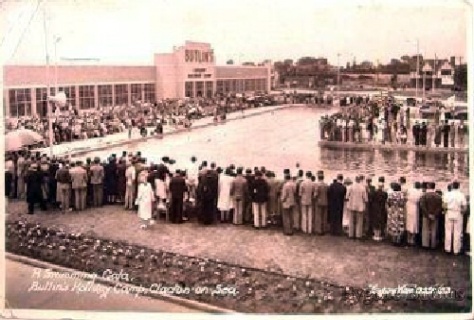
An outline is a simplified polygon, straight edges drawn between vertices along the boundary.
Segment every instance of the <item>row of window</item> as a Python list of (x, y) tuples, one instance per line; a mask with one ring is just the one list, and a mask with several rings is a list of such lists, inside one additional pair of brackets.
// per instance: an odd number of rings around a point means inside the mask
[[(129, 93), (132, 101), (142, 100), (142, 93), (144, 102), (155, 102), (155, 84), (151, 83), (144, 84), (130, 84), (130, 94), (128, 84), (104, 85), (98, 85), (98, 102), (101, 107), (116, 105), (128, 104)], [(32, 114), (32, 105), (33, 98), (36, 102), (36, 113), (41, 116), (47, 115), (47, 88), (35, 88), (37, 89), (24, 88), (20, 89), (10, 89), (8, 94), (9, 104), (10, 116), (15, 117), (27, 116)], [(80, 109), (90, 109), (95, 108), (95, 91), (93, 85), (78, 86), (78, 101)], [(65, 92), (68, 104), (76, 107), (76, 86), (70, 86), (68, 87), (59, 87), (59, 91)], [(50, 95), (55, 96), (55, 88), (50, 88)]]
[(217, 87), (216, 90), (217, 93), (242, 92), (251, 91), (267, 91), (267, 79), (232, 79), (230, 80), (218, 80), (216, 84)]

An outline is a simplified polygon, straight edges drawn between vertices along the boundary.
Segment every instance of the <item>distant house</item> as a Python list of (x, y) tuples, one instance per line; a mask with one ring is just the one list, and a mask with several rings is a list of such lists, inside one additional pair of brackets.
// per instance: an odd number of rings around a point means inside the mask
[(451, 59), (425, 59), (420, 62), (419, 72), (417, 75), (416, 65), (412, 67), (410, 74), (410, 83), (412, 87), (416, 87), (416, 83), (418, 82), (418, 87), (426, 90), (430, 90), (436, 88), (450, 89), (454, 88), (454, 82), (455, 58), (451, 56)]

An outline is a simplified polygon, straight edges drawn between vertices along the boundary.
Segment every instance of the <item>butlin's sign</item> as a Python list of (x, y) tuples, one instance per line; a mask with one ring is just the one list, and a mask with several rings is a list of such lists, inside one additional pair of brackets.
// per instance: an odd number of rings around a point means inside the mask
[(207, 51), (186, 49), (185, 52), (185, 62), (207, 63), (211, 63), (214, 62), (214, 54), (212, 50)]

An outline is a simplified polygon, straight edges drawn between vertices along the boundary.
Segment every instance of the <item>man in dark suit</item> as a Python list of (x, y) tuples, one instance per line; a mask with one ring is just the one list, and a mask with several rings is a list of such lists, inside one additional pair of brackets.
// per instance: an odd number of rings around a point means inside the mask
[(169, 188), (171, 196), (170, 213), (170, 219), (172, 223), (183, 223), (183, 208), (184, 194), (186, 191), (186, 182), (183, 175), (180, 170), (176, 170), (176, 174), (171, 178)]
[(329, 186), (327, 194), (328, 194), (328, 206), (329, 216), (331, 227), (331, 234), (336, 235), (342, 235), (342, 224), (343, 210), (346, 193), (346, 188), (343, 184), (343, 175), (339, 174), (336, 181), (335, 181)]
[(415, 124), (412, 129), (413, 137), (415, 142), (415, 146), (418, 146), (420, 143), (419, 134), (420, 136), (420, 126), (418, 121), (416, 121)]
[(442, 128), (443, 138), (443, 146), (444, 148), (448, 148), (449, 146), (448, 144), (449, 140), (450, 126), (447, 121), (446, 119)]
[(429, 247), (433, 249), (437, 247), (438, 243), (438, 219), (442, 213), (443, 207), (442, 197), (435, 192), (435, 182), (429, 182), (427, 186), (427, 191), (421, 197), (419, 201), (419, 205), (422, 216), (422, 245), (425, 249)]
[(419, 140), (420, 145), (425, 146), (426, 146), (427, 138), (427, 131), (428, 131), (427, 127), (426, 122), (422, 122), (422, 124), (420, 128), (420, 134), (419, 132), (420, 140), (419, 138), (420, 142)]
[(28, 214), (34, 214), (34, 205), (39, 202), (41, 210), (46, 210), (46, 204), (43, 195), (42, 191), (43, 175), (38, 169), (38, 165), (34, 162), (30, 167), (30, 168), (25, 178), (25, 182), (27, 187), (27, 195), (26, 195), (28, 206)]
[[(247, 196), (245, 200), (244, 215), (244, 223), (247, 223), (252, 222), (252, 205), (250, 195), (250, 193), (247, 193)], [(247, 187), (250, 191), (253, 187), (253, 185), (255, 178), (252, 173), (252, 169), (247, 169), (245, 173), (247, 174), (243, 177), (245, 178), (247, 182)]]

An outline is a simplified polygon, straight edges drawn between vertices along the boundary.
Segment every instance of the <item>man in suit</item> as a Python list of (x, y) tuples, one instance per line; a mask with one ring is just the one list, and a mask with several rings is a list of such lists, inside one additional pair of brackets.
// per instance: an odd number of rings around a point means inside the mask
[(245, 200), (244, 207), (244, 218), (243, 216), (244, 223), (248, 223), (252, 222), (252, 204), (250, 190), (252, 190), (255, 179), (254, 175), (252, 173), (252, 169), (248, 168), (245, 173), (246, 173), (244, 177), (246, 179), (247, 183), (247, 187), (249, 191)]
[(304, 173), (303, 169), (298, 171), (298, 176), (294, 178), (296, 186), (296, 191), (295, 198), (296, 202), (294, 206), (293, 223), (293, 228), (296, 230), (301, 230), (301, 218), (302, 214), (301, 209), (300, 195), (299, 190), (301, 184), (303, 180)]
[(72, 179), (69, 171), (70, 167), (69, 164), (65, 164), (64, 166), (56, 171), (56, 176), (55, 176), (57, 183), (57, 188), (59, 196), (58, 202), (62, 203), (61, 204), (63, 213), (70, 211), (70, 199), (71, 187)]
[(269, 188), (268, 184), (263, 177), (262, 173), (256, 170), (255, 176), (255, 180), (252, 186), (251, 192), (252, 204), (254, 216), (254, 227), (258, 229), (262, 227), (266, 227), (267, 219), (266, 202), (267, 204), (268, 198)]
[(295, 197), (296, 187), (289, 174), (285, 174), (285, 181), (283, 184), (280, 198), (282, 206), (282, 216), (283, 230), (285, 235), (293, 235), (293, 229), (292, 225), (293, 219), (292, 220), (293, 207), (295, 203)]
[(243, 217), (246, 200), (248, 196), (248, 185), (247, 180), (243, 177), (242, 172), (243, 174), (243, 168), (237, 168), (237, 176), (233, 180), (231, 184), (230, 194), (233, 200), (234, 204), (234, 209), (233, 224), (243, 224)]
[(90, 182), (92, 186), (93, 190), (93, 205), (96, 207), (102, 206), (103, 202), (103, 190), (104, 168), (100, 163), (100, 159), (95, 157), (93, 165), (90, 168)]
[(329, 218), (331, 226), (331, 234), (336, 235), (342, 235), (342, 225), (343, 211), (346, 194), (346, 188), (343, 184), (343, 175), (339, 174), (336, 181), (333, 182), (328, 189), (328, 208)]
[(415, 121), (415, 124), (412, 129), (413, 137), (415, 142), (415, 146), (418, 146), (420, 143), (420, 138), (419, 140), (420, 132), (420, 126), (418, 121)]
[(463, 213), (465, 212), (467, 205), (466, 197), (459, 189), (459, 182), (456, 181), (452, 183), (452, 191), (447, 193), (444, 198), (444, 202), (446, 207), (445, 222), (445, 252), (451, 252), (452, 247), (452, 252), (456, 255), (460, 253), (461, 249), (463, 229)]
[(438, 241), (437, 228), (438, 230), (438, 217), (442, 214), (443, 206), (442, 197), (435, 192), (435, 186), (436, 186), (434, 182), (428, 182), (427, 185), (427, 189), (425, 193), (420, 197), (419, 204), (420, 210), (422, 214), (422, 246), (425, 248), (436, 248)]
[(367, 191), (366, 187), (361, 183), (361, 177), (359, 176), (355, 178), (355, 184), (349, 190), (346, 196), (347, 202), (347, 208), (349, 212), (349, 237), (358, 239), (362, 238), (363, 234), (363, 218), (368, 200)]
[(446, 121), (445, 119), (444, 124), (442, 127), (443, 139), (443, 146), (444, 148), (448, 148), (449, 146), (448, 142), (449, 138), (450, 130), (451, 129), (449, 124), (447, 119)]
[(306, 178), (300, 183), (299, 192), (299, 196), (301, 208), (302, 215), (301, 224), (301, 228), (304, 233), (312, 234), (313, 230), (313, 217), (312, 202), (314, 190), (314, 186), (311, 180), (312, 173), (308, 171), (306, 174)]
[(87, 177), (87, 172), (82, 166), (82, 161), (77, 161), (74, 167), (71, 168), (70, 172), (72, 187), (73, 192), (74, 190), (75, 205), (75, 209), (78, 211), (84, 210), (86, 207), (86, 199)]
[(34, 205), (39, 202), (41, 210), (46, 211), (46, 204), (43, 195), (42, 189), (43, 177), (42, 173), (38, 170), (38, 166), (36, 163), (32, 163), (25, 177), (26, 188), (27, 186), (26, 194), (26, 198), (28, 205), (28, 214), (34, 214)]
[(314, 228), (316, 233), (322, 235), (326, 232), (328, 219), (328, 185), (324, 181), (324, 173), (319, 170), (317, 179), (319, 180), (315, 184), (314, 196), (315, 202), (315, 224)]
[(267, 174), (267, 182), (269, 186), (270, 189), (269, 194), (269, 199), (267, 207), (267, 211), (271, 218), (272, 223), (275, 223), (277, 215), (278, 216), (280, 216), (279, 203), (279, 193), (281, 188), (281, 184), (280, 181), (276, 180), (274, 172), (268, 171)]
[(184, 195), (186, 191), (186, 182), (183, 174), (180, 170), (176, 170), (176, 174), (171, 178), (169, 188), (171, 196), (170, 211), (170, 219), (172, 223), (183, 223), (183, 207)]

